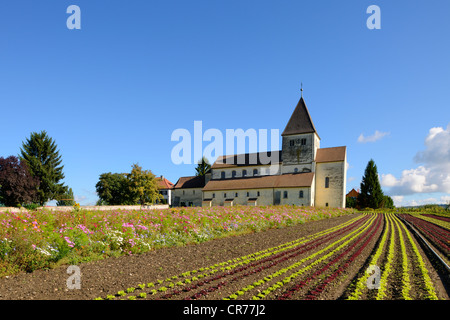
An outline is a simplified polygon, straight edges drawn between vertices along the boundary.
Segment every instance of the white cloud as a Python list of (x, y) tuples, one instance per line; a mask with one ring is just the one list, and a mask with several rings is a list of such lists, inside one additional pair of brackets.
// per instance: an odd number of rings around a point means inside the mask
[(429, 181), (430, 173), (431, 170), (423, 166), (419, 166), (418, 168), (414, 169), (407, 170), (403, 170), (401, 177), (399, 179), (395, 178), (392, 174), (382, 174), (381, 177), (381, 182), (380, 182), (383, 187), (391, 187), (391, 194), (397, 194), (395, 195), (404, 194), (402, 195), (417, 193), (425, 193), (434, 192), (438, 191), (438, 185)]
[(393, 199), (394, 205), (394, 206), (398, 207), (401, 206), (404, 198), (404, 196), (392, 196), (391, 198)]
[(81, 196), (75, 195), (74, 197), (74, 201), (76, 202), (80, 202), (84, 201), (87, 197), (85, 196)]
[(389, 135), (389, 132), (381, 132), (377, 130), (376, 130), (374, 134), (366, 137), (361, 133), (357, 141), (361, 143), (374, 142), (381, 139), (382, 138), (387, 135)]
[(446, 129), (439, 127), (430, 129), (425, 141), (425, 151), (419, 151), (414, 158), (414, 162), (424, 164), (415, 168), (402, 171), (401, 177), (397, 178), (391, 174), (381, 174), (381, 186), (391, 188), (389, 193), (393, 195), (405, 195), (417, 193), (430, 193), (437, 192), (450, 193), (450, 122)]

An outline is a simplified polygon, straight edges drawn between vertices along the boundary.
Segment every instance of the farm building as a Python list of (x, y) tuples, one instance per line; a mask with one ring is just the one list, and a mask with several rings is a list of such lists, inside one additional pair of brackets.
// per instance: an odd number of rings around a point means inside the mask
[(161, 177), (156, 177), (157, 185), (158, 183), (159, 193), (162, 195), (163, 199), (159, 200), (156, 201), (156, 204), (162, 203), (171, 205), (172, 203), (172, 191), (174, 186), (175, 185), (163, 176), (159, 176)]
[(346, 175), (346, 147), (320, 148), (320, 138), (316, 130), (302, 95), (282, 134), (282, 150), (276, 151), (223, 156), (218, 158), (204, 177), (183, 177), (179, 179), (174, 188), (173, 206), (190, 205), (201, 206), (246, 205), (274, 205), (281, 204), (305, 206), (345, 207)]

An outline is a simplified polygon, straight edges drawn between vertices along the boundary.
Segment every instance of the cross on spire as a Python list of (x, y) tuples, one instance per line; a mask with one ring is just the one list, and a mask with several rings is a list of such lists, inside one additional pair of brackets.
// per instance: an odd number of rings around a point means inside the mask
[(303, 95), (303, 85), (301, 81), (301, 98)]

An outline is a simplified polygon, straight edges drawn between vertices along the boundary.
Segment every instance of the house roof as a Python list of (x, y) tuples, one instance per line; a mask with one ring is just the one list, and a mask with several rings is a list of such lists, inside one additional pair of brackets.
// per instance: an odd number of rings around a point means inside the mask
[(272, 175), (255, 177), (214, 180), (210, 180), (203, 189), (203, 191), (228, 190), (253, 189), (271, 188), (292, 187), (310, 187), (314, 176), (313, 172), (308, 173), (300, 173), (277, 175)]
[(190, 176), (186, 177), (180, 177), (174, 187), (175, 189), (188, 188), (203, 188), (205, 185), (205, 176)]
[(353, 188), (346, 196), (347, 197), (357, 197), (359, 194), (360, 193)]
[(319, 163), (330, 162), (334, 162), (345, 161), (346, 153), (346, 149), (345, 145), (340, 147), (325, 148), (321, 148), (317, 149), (316, 158), (316, 162)]
[(161, 176), (162, 177), (156, 177), (156, 178), (158, 185), (159, 189), (172, 189), (174, 186), (174, 184), (165, 178)]
[(250, 153), (235, 155), (226, 155), (218, 157), (214, 163), (211, 168), (213, 169), (228, 168), (237, 167), (250, 166), (271, 165), (281, 163), (281, 151), (270, 151), (266, 152)]
[(307, 107), (303, 98), (301, 97), (288, 122), (281, 136), (290, 135), (308, 133), (317, 133)]

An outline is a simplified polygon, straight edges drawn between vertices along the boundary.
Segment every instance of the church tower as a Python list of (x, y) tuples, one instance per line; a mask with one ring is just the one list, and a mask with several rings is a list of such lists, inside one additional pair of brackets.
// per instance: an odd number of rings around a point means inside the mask
[(316, 155), (317, 149), (320, 148), (320, 140), (302, 95), (286, 126), (282, 134), (282, 173), (311, 172), (315, 171), (314, 163)]

